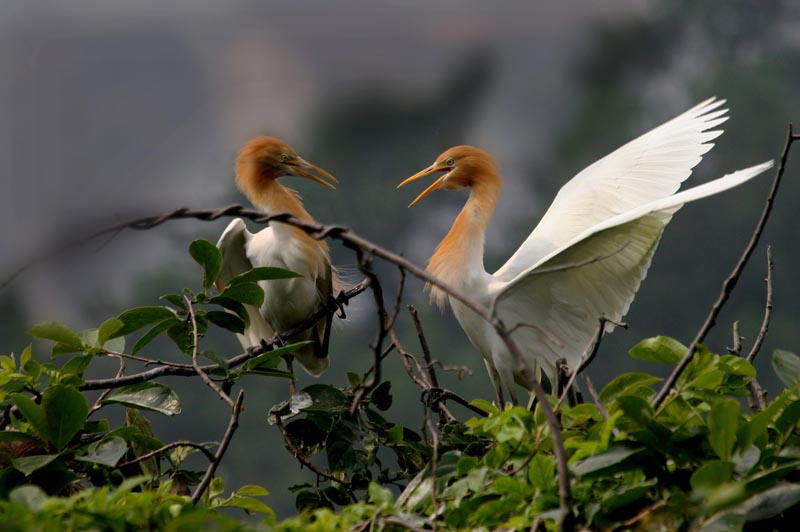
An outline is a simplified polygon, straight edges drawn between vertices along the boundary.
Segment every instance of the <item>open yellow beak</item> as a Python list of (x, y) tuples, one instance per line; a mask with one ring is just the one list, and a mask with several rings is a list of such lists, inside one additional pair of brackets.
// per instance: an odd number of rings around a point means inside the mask
[[(451, 168), (447, 167), (443, 167), (437, 164), (434, 164), (429, 167), (415, 174), (401, 182), (397, 187), (398, 189), (409, 183), (436, 172), (447, 171)], [(430, 185), (411, 202), (408, 207), (412, 207), (434, 190), (437, 189), (447, 176), (447, 172)]]
[[(338, 183), (337, 179), (325, 170), (314, 165), (299, 157), (295, 160), (286, 162), (285, 164), (292, 175), (293, 175), (310, 179), (331, 189), (336, 189), (331, 183)], [(320, 176), (310, 173), (314, 172)]]

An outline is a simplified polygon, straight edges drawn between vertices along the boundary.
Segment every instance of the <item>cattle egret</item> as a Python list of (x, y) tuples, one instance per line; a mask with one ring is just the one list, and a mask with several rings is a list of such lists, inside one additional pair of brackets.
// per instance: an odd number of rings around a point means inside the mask
[[(328, 245), (325, 241), (315, 240), (302, 230), (287, 224), (275, 223), (254, 234), (248, 231), (243, 220), (238, 218), (230, 223), (221, 236), (217, 245), (223, 256), (223, 268), (216, 281), (217, 288), (222, 290), (233, 277), (256, 267), (272, 266), (287, 269), (300, 274), (299, 278), (259, 281), (266, 295), (261, 309), (245, 304), (250, 322), (243, 335), (236, 335), (244, 348), (258, 346), (262, 340), (272, 338), (275, 333), (290, 330), (322, 307), (340, 286), (336, 272), (331, 265)], [(283, 141), (270, 137), (258, 137), (248, 142), (238, 155), (235, 168), (236, 182), (239, 188), (256, 207), (270, 214), (287, 212), (304, 221), (314, 221), (305, 208), (298, 193), (279, 184), (277, 178), (284, 176), (295, 176), (307, 178), (330, 188), (335, 188), (328, 181), (338, 182), (333, 176), (303, 159)], [(323, 318), (309, 330), (287, 340), (293, 342), (308, 340), (313, 342), (296, 350), (293, 354), (308, 373), (314, 376), (320, 375), (329, 365), (327, 353), (330, 318)]]
[[(481, 304), (496, 311), (531, 368), (539, 367), (553, 379), (559, 359), (564, 359), (572, 372), (578, 368), (597, 332), (601, 317), (617, 322), (625, 315), (649, 266), (661, 234), (674, 213), (686, 203), (738, 186), (771, 167), (770, 161), (680, 192), (676, 191), (722, 131), (712, 129), (727, 120), (724, 102), (712, 98), (632, 141), (583, 170), (563, 186), (537, 226), (503, 266), (491, 275), (484, 270), (483, 258), (485, 234), (503, 183), (495, 160), (485, 152), (472, 146), (456, 146), (442, 153), (432, 165), (401, 182), (398, 188), (433, 173), (444, 173), (410, 203), (409, 208), (435, 190), (470, 188), (469, 199), (429, 261), (426, 270)], [(483, 356), (498, 398), (504, 388), (515, 403), (514, 382), (527, 387), (526, 381), (506, 347), (489, 323), (435, 286), (429, 286), (432, 300), (442, 307), (447, 299), (471, 343)], [(606, 331), (613, 330), (613, 324), (606, 323)]]

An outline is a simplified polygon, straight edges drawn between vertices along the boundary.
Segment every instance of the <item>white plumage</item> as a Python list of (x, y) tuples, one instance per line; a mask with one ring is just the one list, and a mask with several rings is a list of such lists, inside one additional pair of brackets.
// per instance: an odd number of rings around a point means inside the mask
[[(488, 221), (494, 209), (502, 182), (492, 157), (477, 148), (461, 145), (445, 151), (431, 166), (404, 181), (400, 186), (434, 172), (446, 173), (415, 199), (412, 205), (437, 188), (456, 189), (469, 186), (471, 195), (447, 236), (437, 248), (428, 265), (428, 271), (460, 289), (486, 307), (495, 308), (531, 367), (537, 364), (553, 377), (558, 359), (565, 359), (570, 369), (576, 369), (592, 341), (601, 317), (618, 321), (625, 315), (646, 272), (665, 226), (681, 205), (737, 186), (773, 166), (770, 161), (681, 192), (676, 191), (722, 131), (712, 129), (727, 120), (724, 102), (712, 98), (632, 141), (588, 167), (563, 186), (537, 226), (504, 265), (490, 276), (483, 267), (483, 242)], [(471, 342), (482, 354), (497, 392), (504, 387), (514, 399), (513, 381), (526, 385), (506, 348), (489, 324), (454, 299), (449, 299), (455, 315)], [(445, 296), (433, 289), (431, 295), (441, 303)]]

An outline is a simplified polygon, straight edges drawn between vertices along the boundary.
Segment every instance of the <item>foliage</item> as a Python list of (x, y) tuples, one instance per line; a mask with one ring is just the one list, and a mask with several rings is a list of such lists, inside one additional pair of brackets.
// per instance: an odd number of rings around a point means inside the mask
[[(202, 289), (164, 295), (167, 305), (132, 308), (88, 331), (75, 331), (59, 323), (43, 323), (30, 328), (30, 335), (53, 342), (50, 362), (38, 362), (30, 345), (18, 356), (0, 356), (0, 400), (4, 409), (0, 439), (0, 518), (7, 530), (308, 530), (363, 529), (552, 530), (559, 526), (561, 501), (551, 431), (539, 406), (499, 408), (485, 401), (473, 401), (488, 417), (434, 425), (426, 408), (422, 434), (387, 418), (392, 402), (391, 382), (372, 383), (370, 374), (350, 374), (344, 389), (320, 383), (304, 388), (270, 410), (270, 421), (284, 434), (287, 451), (312, 472), (309, 482), (294, 486), (298, 516), (277, 523), (273, 510), (259, 499), (269, 493), (261, 486), (245, 486), (225, 496), (222, 480), (211, 478), (237, 423), (236, 407), (222, 443), (162, 442), (152, 431), (147, 415), (179, 416), (183, 408), (177, 393), (146, 370), (130, 381), (122, 365), (117, 377), (93, 382), (84, 376), (97, 359), (111, 357), (131, 363), (157, 364), (177, 375), (212, 378), (219, 384), (206, 388), (226, 398), (241, 377), (292, 379), (291, 373), (277, 366), (297, 345), (268, 344), (232, 358), (201, 350), (199, 343), (212, 325), (236, 334), (248, 323), (247, 305), (260, 305), (264, 294), (258, 282), (277, 282), (297, 274), (274, 268), (257, 268), (213, 292), (213, 282), (220, 270), (219, 250), (207, 241), (195, 241), (189, 251), (202, 268)], [(594, 401), (567, 404), (550, 397), (559, 419), (568, 461), (573, 522), (591, 530), (718, 530), (781, 529), (781, 523), (800, 514), (800, 357), (788, 351), (775, 351), (772, 366), (787, 388), (762, 409), (747, 413), (744, 404), (756, 371), (747, 360), (735, 355), (718, 355), (701, 346), (669, 396), (655, 411), (650, 402), (661, 379), (645, 373), (625, 373), (612, 380)], [(675, 367), (687, 349), (675, 339), (655, 336), (631, 348), (632, 358)], [(168, 336), (185, 362), (150, 360), (140, 354), (158, 336)], [(185, 469), (186, 457), (201, 451), (211, 464), (205, 472)], [(111, 408), (125, 408), (125, 421), (115, 426), (103, 414)], [(224, 508), (242, 510), (258, 519), (240, 520)], [(128, 335), (139, 334), (129, 354), (125, 350)], [(94, 400), (90, 390), (103, 390)], [(201, 356), (211, 363), (199, 366)]]
[[(792, 363), (781, 378), (794, 383), (757, 414), (742, 413), (741, 399), (749, 394), (747, 384), (756, 371), (745, 359), (732, 355), (715, 355), (703, 347), (663, 406), (654, 412), (648, 401), (655, 393), (652, 385), (661, 379), (640, 372), (620, 375), (600, 392), (600, 404), (561, 405), (559, 411), (568, 458), (576, 523), (592, 530), (764, 530), (779, 530), (800, 512), (800, 374)], [(349, 506), (336, 515), (326, 508), (279, 524), (278, 530), (341, 530), (362, 522), (422, 528), (432, 524), (431, 516), (437, 515), (441, 530), (528, 530), (540, 525), (554, 530), (560, 512), (555, 460), (549, 430), (539, 408), (510, 407), (502, 411), (481, 400), (475, 404), (492, 413), (486, 418), (469, 420), (462, 440), (472, 444), (445, 451), (414, 478), (399, 496), (376, 483), (370, 484), (368, 501)], [(686, 348), (674, 339), (659, 337), (643, 341), (631, 350), (631, 356), (675, 364)], [(781, 351), (782, 359), (800, 363), (798, 356)]]

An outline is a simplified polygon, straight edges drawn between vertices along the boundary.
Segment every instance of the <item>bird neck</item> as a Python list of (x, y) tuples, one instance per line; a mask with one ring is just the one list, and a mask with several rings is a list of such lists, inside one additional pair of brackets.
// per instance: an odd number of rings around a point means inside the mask
[[(304, 207), (301, 198), (297, 192), (281, 185), (274, 179), (261, 181), (259, 188), (248, 188), (245, 192), (250, 200), (255, 206), (269, 214), (288, 213), (305, 222), (315, 223), (314, 219)], [(328, 247), (326, 242), (313, 239), (303, 230), (288, 224), (278, 223), (272, 223), (272, 227), (275, 235), (279, 239), (295, 239), (305, 242), (316, 244), (327, 252)]]
[[(470, 196), (447, 234), (437, 247), (427, 266), (427, 272), (458, 288), (462, 288), (477, 278), (485, 277), (486, 273), (483, 261), (485, 236), (488, 225), (495, 208), (502, 185), (499, 175), (482, 178), (471, 186)], [(439, 289), (429, 285), (432, 300), (442, 309), (447, 298), (445, 293)]]

